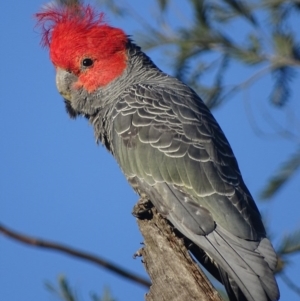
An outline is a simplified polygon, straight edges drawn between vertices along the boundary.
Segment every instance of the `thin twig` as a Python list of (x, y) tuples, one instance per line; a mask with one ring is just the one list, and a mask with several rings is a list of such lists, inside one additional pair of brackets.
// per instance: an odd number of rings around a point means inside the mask
[(293, 282), (292, 281), (287, 275), (282, 272), (280, 272), (279, 276), (280, 276), (287, 286), (292, 290), (298, 295), (300, 296), (300, 287), (299, 287)]
[(151, 283), (146, 279), (131, 272), (127, 271), (123, 268), (119, 267), (116, 265), (106, 260), (92, 254), (77, 250), (72, 248), (65, 245), (36, 238), (21, 234), (9, 229), (2, 224), (0, 224), (0, 233), (1, 233), (9, 237), (25, 244), (47, 249), (51, 249), (65, 253), (69, 255), (83, 259), (94, 263), (102, 267), (123, 277), (147, 287), (151, 287)]

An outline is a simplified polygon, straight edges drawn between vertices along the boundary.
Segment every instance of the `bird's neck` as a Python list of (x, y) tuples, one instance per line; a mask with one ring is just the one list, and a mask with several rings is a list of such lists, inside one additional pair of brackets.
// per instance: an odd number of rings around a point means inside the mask
[(148, 56), (142, 52), (140, 48), (129, 40), (127, 50), (127, 66), (122, 75), (117, 78), (104, 88), (101, 88), (97, 97), (101, 99), (101, 106), (93, 116), (86, 116), (94, 128), (95, 135), (97, 142), (102, 142), (111, 152), (111, 136), (109, 130), (111, 129), (112, 115), (114, 107), (120, 99), (129, 93), (130, 87), (140, 84), (158, 84), (161, 77), (168, 77), (159, 69), (158, 69)]

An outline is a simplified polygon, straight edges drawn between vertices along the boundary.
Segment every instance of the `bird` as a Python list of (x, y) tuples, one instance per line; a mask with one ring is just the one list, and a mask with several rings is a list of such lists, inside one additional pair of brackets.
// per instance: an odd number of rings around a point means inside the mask
[(41, 44), (49, 50), (50, 59), (56, 71), (56, 86), (64, 101), (66, 110), (72, 119), (83, 115), (93, 127), (97, 142), (104, 145), (116, 160), (130, 185), (143, 198), (151, 201), (159, 213), (163, 216), (180, 232), (205, 254), (207, 261), (217, 272), (217, 278), (223, 283), (231, 301), (275, 301), (279, 299), (279, 290), (274, 274), (278, 258), (271, 243), (267, 237), (260, 213), (243, 179), (236, 159), (229, 143), (219, 125), (205, 104), (194, 90), (176, 78), (161, 71), (131, 38), (121, 29), (110, 26), (104, 20), (104, 14), (98, 12), (94, 6), (81, 4), (71, 6), (53, 5), (45, 7), (35, 15), (38, 25), (41, 29)]

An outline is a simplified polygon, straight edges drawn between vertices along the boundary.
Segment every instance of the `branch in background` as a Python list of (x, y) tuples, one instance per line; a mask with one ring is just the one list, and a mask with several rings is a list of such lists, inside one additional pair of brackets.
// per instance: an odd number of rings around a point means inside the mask
[(295, 153), (292, 154), (282, 165), (279, 170), (276, 171), (271, 178), (268, 183), (264, 188), (260, 195), (261, 199), (266, 200), (267, 200), (274, 196), (290, 178), (294, 175), (299, 168), (300, 166), (300, 148), (298, 148)]
[(151, 283), (146, 279), (133, 273), (126, 270), (106, 260), (92, 254), (77, 250), (67, 246), (61, 244), (40, 239), (21, 234), (14, 231), (8, 228), (1, 224), (0, 225), (0, 233), (1, 233), (13, 239), (28, 245), (46, 249), (50, 249), (62, 252), (66, 254), (86, 260), (98, 265), (120, 276), (137, 283), (147, 287), (151, 287)]

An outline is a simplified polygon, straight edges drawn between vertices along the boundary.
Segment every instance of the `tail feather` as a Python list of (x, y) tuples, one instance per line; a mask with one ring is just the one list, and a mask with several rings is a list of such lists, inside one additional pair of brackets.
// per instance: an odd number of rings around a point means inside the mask
[[(271, 244), (265, 241), (266, 237), (260, 241), (248, 241), (237, 237), (231, 234), (227, 231), (217, 226), (213, 232), (205, 236), (194, 234), (181, 223), (169, 216), (171, 221), (175, 227), (207, 253), (210, 258), (217, 264), (221, 271), (226, 271), (220, 273), (221, 279), (228, 293), (235, 296), (236, 300), (261, 301), (277, 301), (279, 298), (279, 292), (276, 281), (274, 277), (272, 269), (276, 260), (276, 255), (274, 250), (270, 248)], [(241, 292), (234, 287), (238, 286)], [(224, 277), (227, 272), (228, 276)]]
[(229, 277), (225, 270), (219, 267), (216, 263), (217, 262), (212, 261), (203, 250), (193, 243), (190, 247), (189, 245), (189, 250), (200, 264), (216, 279), (222, 284), (223, 284), (226, 290), (228, 297), (230, 301), (247, 301), (247, 299), (246, 298), (232, 278)]
[(221, 268), (219, 268), (220, 275), (222, 279), (223, 284), (225, 288), (230, 301), (247, 301), (247, 299), (238, 286), (234, 280), (230, 277), (228, 275), (225, 270), (224, 270)]
[[(267, 238), (265, 238), (258, 242), (256, 241), (247, 241), (233, 236), (222, 229), (215, 232), (219, 235), (215, 235), (219, 244), (223, 241), (227, 244), (230, 250), (237, 255), (239, 259), (238, 262), (242, 261), (241, 267), (246, 264), (246, 271), (252, 275), (254, 274), (256, 277), (255, 283), (259, 282), (262, 289), (270, 300), (279, 300), (279, 292), (278, 288), (273, 272), (277, 261), (277, 257), (275, 252)], [(258, 289), (256, 283), (255, 287), (256, 291)], [(237, 266), (238, 270), (241, 266)]]

